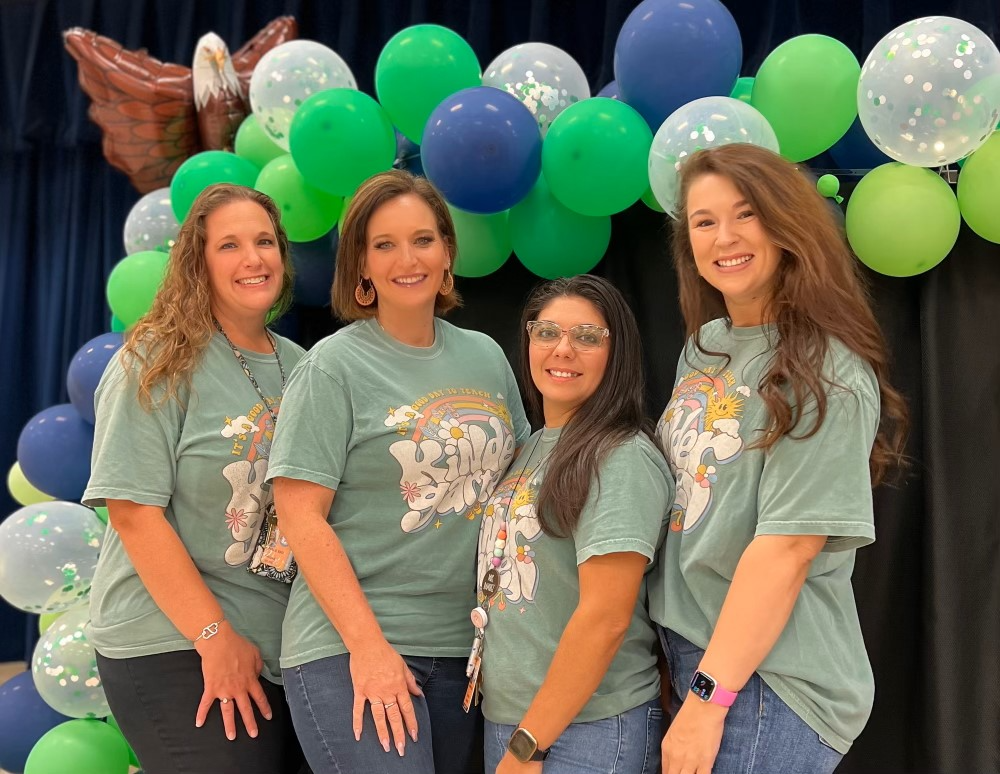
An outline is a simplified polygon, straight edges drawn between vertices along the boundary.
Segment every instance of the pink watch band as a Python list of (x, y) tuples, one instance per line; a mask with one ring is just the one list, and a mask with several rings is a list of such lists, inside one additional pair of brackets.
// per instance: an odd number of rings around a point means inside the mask
[(738, 693), (724, 689), (717, 684), (709, 700), (712, 703), (725, 707), (730, 707), (736, 700)]

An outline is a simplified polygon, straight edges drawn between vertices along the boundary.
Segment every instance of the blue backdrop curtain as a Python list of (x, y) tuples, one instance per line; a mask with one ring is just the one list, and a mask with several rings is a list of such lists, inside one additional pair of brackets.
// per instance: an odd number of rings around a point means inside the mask
[[(190, 64), (196, 38), (213, 29), (234, 49), (281, 13), (297, 17), (301, 37), (316, 39), (337, 50), (351, 66), (361, 89), (373, 94), (374, 64), (390, 35), (413, 22), (446, 24), (469, 40), (483, 66), (507, 46), (541, 40), (564, 48), (580, 62), (595, 92), (613, 77), (613, 48), (618, 30), (636, 1), (534, 0), (530, 2), (345, 0), (229, 0), (0, 0), (0, 328), (5, 356), (0, 362), (0, 400), (9, 417), (0, 428), (0, 473), (15, 461), (17, 435), (32, 414), (66, 399), (65, 369), (78, 346), (109, 328), (103, 289), (109, 269), (123, 256), (122, 226), (138, 194), (101, 156), (99, 130), (85, 117), (88, 103), (77, 84), (77, 64), (63, 51), (60, 31), (77, 24), (168, 61)], [(910, 401), (914, 423), (909, 449), (915, 465), (904, 484), (876, 492), (878, 542), (858, 555), (855, 588), (878, 688), (872, 720), (841, 768), (845, 772), (1000, 772), (1000, 565), (997, 560), (1000, 543), (1000, 346), (1000, 249), (964, 229), (950, 258), (925, 276), (902, 280), (871, 276), (875, 305), (895, 355), (893, 377)], [(816, 3), (811, 0), (726, 0), (744, 38), (744, 75), (751, 75), (774, 46), (797, 33), (824, 33), (845, 42), (862, 61), (880, 36), (906, 20), (934, 13), (964, 18), (998, 38), (996, 0)], [(659, 411), (669, 392), (682, 333), (666, 246), (670, 225), (640, 204), (614, 218), (612, 246), (596, 271), (612, 279), (631, 299), (645, 334), (651, 412)], [(466, 301), (455, 322), (491, 333), (512, 355), (519, 304), (535, 279), (513, 258), (497, 273), (480, 280), (458, 280)], [(0, 660), (25, 658), (36, 622), (0, 602)], [(306, 346), (335, 328), (327, 309), (295, 308), (284, 329)], [(17, 506), (1, 489), (0, 517)]]

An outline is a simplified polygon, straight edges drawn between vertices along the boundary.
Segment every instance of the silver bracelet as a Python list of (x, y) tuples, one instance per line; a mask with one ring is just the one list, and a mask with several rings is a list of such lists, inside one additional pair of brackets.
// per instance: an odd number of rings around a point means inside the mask
[(213, 622), (204, 627), (204, 628), (199, 636), (195, 638), (194, 642), (203, 639), (207, 640), (214, 636), (218, 633), (220, 624), (226, 620), (223, 618), (216, 622)]

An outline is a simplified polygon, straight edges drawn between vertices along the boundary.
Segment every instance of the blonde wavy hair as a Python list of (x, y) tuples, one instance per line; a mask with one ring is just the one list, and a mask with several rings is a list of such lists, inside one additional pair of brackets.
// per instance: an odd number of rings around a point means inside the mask
[[(280, 213), (272, 199), (265, 194), (247, 187), (230, 184), (216, 184), (208, 187), (195, 199), (172, 248), (163, 281), (150, 309), (128, 333), (120, 353), (121, 363), (128, 373), (138, 364), (138, 399), (147, 411), (171, 399), (178, 400), (178, 388), (190, 386), (191, 376), (215, 331), (211, 308), (212, 295), (205, 255), (207, 217), (219, 208), (233, 202), (250, 201), (259, 204), (268, 214), (277, 240), (283, 267), (282, 289), (268, 317), (269, 321), (281, 315), (291, 305), (293, 277), (287, 236), (280, 223)], [(154, 390), (162, 386), (163, 393), (154, 398)]]

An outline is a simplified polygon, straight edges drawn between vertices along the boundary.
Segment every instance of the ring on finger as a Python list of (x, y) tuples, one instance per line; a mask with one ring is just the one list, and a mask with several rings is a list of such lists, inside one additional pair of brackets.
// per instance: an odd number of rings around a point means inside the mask
[(227, 704), (229, 701), (229, 699), (227, 698), (221, 698), (220, 701), (221, 704)]
[(392, 702), (384, 704), (384, 708), (387, 709), (396, 706), (396, 702)]
[(380, 700), (370, 700), (370, 704), (373, 706), (378, 705), (383, 705), (383, 702)]

